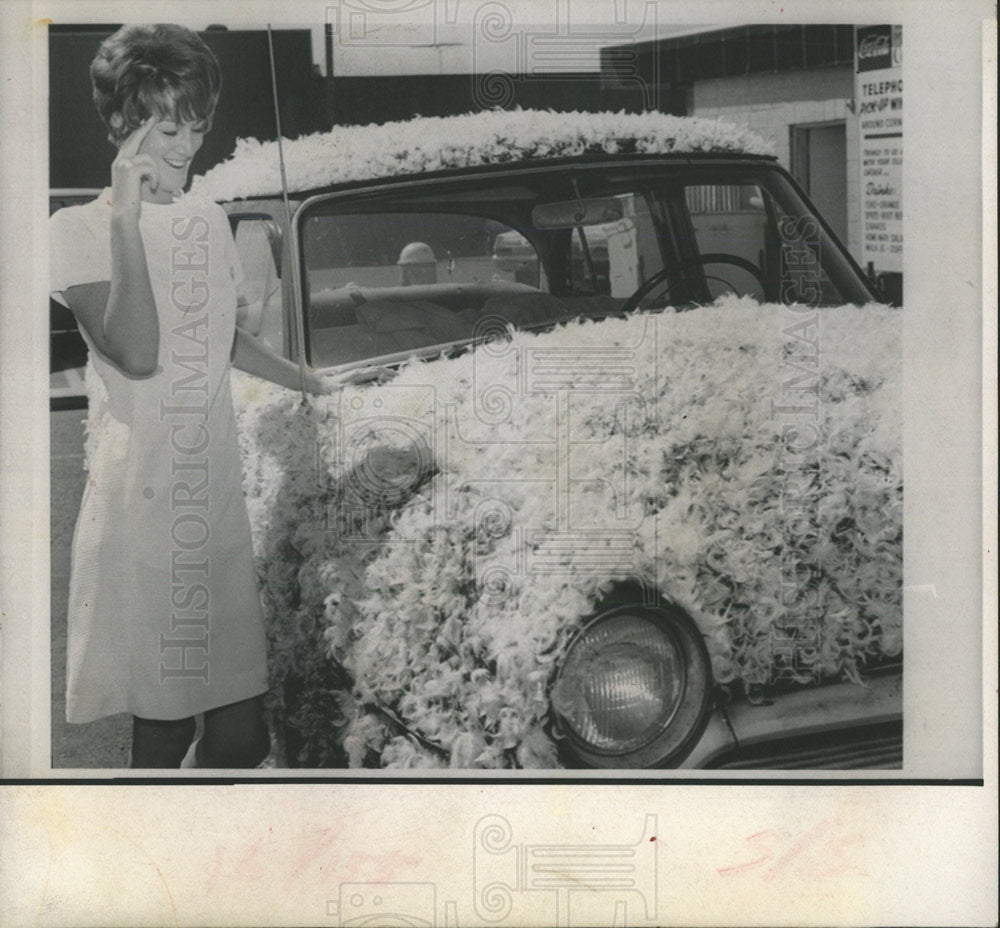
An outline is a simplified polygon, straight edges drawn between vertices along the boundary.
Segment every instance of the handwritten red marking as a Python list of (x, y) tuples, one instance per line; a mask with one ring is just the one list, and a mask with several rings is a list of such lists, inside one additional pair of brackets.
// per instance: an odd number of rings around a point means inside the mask
[(332, 828), (322, 828), (319, 839), (304, 849), (292, 866), (290, 871), (285, 881), (285, 888), (289, 889), (294, 881), (299, 878), (303, 871), (319, 857), (335, 839), (339, 832)]
[[(770, 860), (773, 854), (771, 849), (767, 849), (761, 856), (747, 862), (717, 869), (720, 874), (740, 872), (750, 869)], [(767, 837), (777, 837), (776, 833), (772, 831), (762, 831), (749, 836), (746, 840), (747, 843), (762, 843), (758, 840)]]
[(222, 864), (223, 855), (226, 849), (224, 846), (217, 845), (215, 849), (214, 861), (214, 865), (206, 885), (206, 892), (211, 892), (214, 888), (218, 880)]
[(864, 842), (863, 836), (857, 832), (846, 834), (838, 833), (836, 822), (824, 820), (799, 836), (767, 830), (751, 834), (744, 840), (760, 855), (744, 862), (716, 869), (720, 875), (727, 876), (766, 865), (762, 877), (766, 882), (791, 869), (811, 878), (831, 877), (850, 872), (862, 876), (870, 876), (856, 865), (854, 849)]
[(335, 872), (340, 881), (391, 882), (423, 863), (423, 858), (390, 851), (376, 854), (359, 853), (346, 849), (338, 839), (344, 830), (341, 825), (329, 826), (314, 826), (303, 831), (286, 834), (268, 828), (240, 847), (216, 846), (214, 864), (205, 881), (205, 893), (210, 892), (223, 882), (253, 884), (264, 880), (281, 885), (286, 891), (312, 871)]
[(822, 822), (800, 837), (794, 843), (791, 848), (778, 858), (773, 867), (769, 867), (763, 879), (768, 880), (773, 878), (775, 874), (787, 868), (791, 862), (799, 857), (807, 848), (815, 845), (819, 837), (829, 829), (829, 823)]

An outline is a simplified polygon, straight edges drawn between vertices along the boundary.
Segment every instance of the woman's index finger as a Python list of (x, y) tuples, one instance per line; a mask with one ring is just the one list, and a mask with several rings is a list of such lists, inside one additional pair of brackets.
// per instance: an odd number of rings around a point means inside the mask
[(156, 115), (151, 115), (147, 120), (130, 135), (126, 138), (121, 147), (120, 151), (126, 157), (130, 157), (136, 154), (143, 141), (157, 120)]

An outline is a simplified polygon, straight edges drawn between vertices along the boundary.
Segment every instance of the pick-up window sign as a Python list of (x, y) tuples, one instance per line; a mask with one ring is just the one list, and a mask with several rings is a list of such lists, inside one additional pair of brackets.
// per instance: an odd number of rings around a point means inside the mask
[(903, 110), (902, 27), (898, 25), (858, 27), (856, 31), (856, 65), (855, 112), (858, 119), (859, 161), (861, 172), (861, 263), (878, 272), (902, 273), (903, 243), (902, 169), (903, 155)]

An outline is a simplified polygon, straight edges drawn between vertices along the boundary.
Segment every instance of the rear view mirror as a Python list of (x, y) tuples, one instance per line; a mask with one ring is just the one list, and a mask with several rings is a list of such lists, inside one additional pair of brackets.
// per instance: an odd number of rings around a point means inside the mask
[(568, 229), (582, 226), (609, 223), (622, 219), (624, 215), (621, 199), (610, 197), (599, 197), (539, 204), (532, 209), (532, 222), (536, 229)]

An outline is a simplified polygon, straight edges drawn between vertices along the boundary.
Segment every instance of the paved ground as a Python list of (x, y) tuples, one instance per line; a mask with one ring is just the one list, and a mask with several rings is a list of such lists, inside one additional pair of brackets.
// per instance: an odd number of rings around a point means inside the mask
[(72, 534), (86, 478), (83, 468), (83, 422), (87, 410), (78, 408), (50, 412), (52, 513), (51, 532), (51, 613), (52, 685), (51, 689), (52, 721), (52, 767), (57, 768), (122, 768), (127, 766), (131, 734), (131, 718), (123, 714), (82, 725), (65, 723), (65, 704), (66, 615)]

